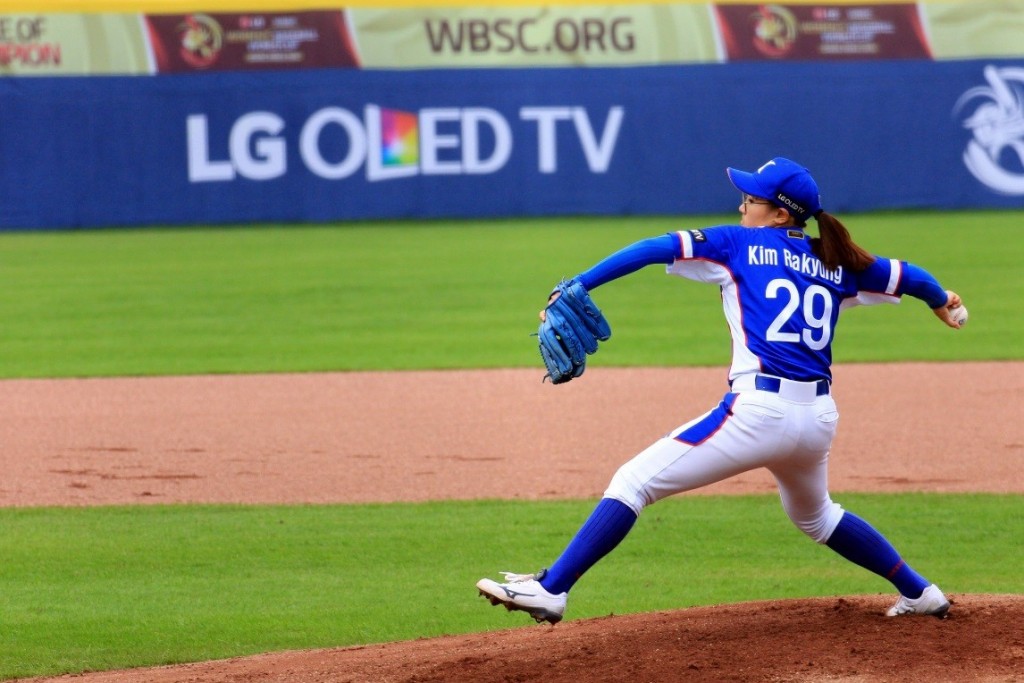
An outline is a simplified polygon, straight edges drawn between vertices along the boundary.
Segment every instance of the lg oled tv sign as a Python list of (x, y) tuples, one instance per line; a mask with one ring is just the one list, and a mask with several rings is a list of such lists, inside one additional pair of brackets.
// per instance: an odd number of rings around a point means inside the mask
[(533, 155), (538, 173), (557, 174), (560, 157), (573, 145), (581, 154), (590, 173), (605, 174), (612, 163), (624, 116), (624, 108), (616, 105), (598, 113), (579, 106), (522, 107), (512, 119), (492, 108), (426, 108), (413, 112), (368, 105), (359, 113), (340, 107), (322, 108), (301, 122), (293, 122), (272, 111), (252, 111), (228, 122), (212, 122), (207, 114), (191, 114), (186, 120), (188, 173), (190, 183), (232, 182), (239, 178), (264, 182), (285, 176), (297, 164), (325, 180), (343, 180), (361, 172), (371, 183), (413, 176), (478, 175), (495, 173), (504, 168), (514, 153)]

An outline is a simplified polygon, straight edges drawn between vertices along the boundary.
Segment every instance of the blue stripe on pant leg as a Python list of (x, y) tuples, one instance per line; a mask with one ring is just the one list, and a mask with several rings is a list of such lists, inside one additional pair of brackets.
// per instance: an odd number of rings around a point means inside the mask
[(727, 393), (717, 407), (697, 423), (691, 425), (681, 432), (673, 437), (675, 440), (692, 445), (697, 445), (705, 441), (722, 428), (727, 420), (732, 416), (732, 408), (739, 394), (734, 393)]

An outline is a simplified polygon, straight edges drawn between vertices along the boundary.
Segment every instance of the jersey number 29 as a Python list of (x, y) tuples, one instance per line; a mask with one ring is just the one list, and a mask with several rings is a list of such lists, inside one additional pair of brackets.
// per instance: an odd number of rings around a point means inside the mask
[[(796, 285), (788, 279), (774, 279), (768, 283), (765, 294), (768, 299), (786, 298), (783, 309), (768, 328), (766, 339), (771, 342), (798, 343), (802, 340), (808, 347), (816, 351), (824, 348), (829, 345), (831, 334), (831, 317), (833, 302), (828, 290), (819, 285), (810, 285), (804, 292), (802, 297)], [(783, 332), (782, 328), (801, 307), (805, 326), (800, 334), (793, 332)], [(815, 314), (815, 307), (822, 309), (820, 315)], [(815, 340), (814, 336), (816, 331), (820, 332), (820, 337)], [(821, 305), (816, 306), (815, 299), (821, 299)]]

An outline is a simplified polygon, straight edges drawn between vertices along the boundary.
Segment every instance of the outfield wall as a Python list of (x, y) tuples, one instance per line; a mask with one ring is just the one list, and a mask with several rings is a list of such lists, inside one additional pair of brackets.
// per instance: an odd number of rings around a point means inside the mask
[(737, 200), (724, 175), (725, 165), (753, 168), (774, 155), (792, 156), (809, 166), (821, 183), (825, 208), (836, 213), (889, 208), (997, 208), (1024, 207), (1024, 55), (1017, 28), (1024, 25), (1024, 1), (992, 2), (987, 19), (949, 3), (741, 5), (692, 3), (406, 8), (157, 14), (0, 14), (0, 116), (0, 229), (396, 218), (495, 217), (573, 214), (663, 214), (731, 211)]

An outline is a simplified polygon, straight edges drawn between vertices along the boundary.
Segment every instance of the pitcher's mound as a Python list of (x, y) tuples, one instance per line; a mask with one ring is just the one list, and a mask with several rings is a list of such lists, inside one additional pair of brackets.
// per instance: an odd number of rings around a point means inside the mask
[[(864, 596), (747, 603), (562, 622), (555, 626), (537, 625), (479, 634), (427, 639), (345, 649), (297, 651), (180, 666), (75, 676), (74, 683), (247, 683), (397, 683), (467, 682), (485, 683), (541, 681), (549, 683), (720, 681), (748, 682), (791, 681), (897, 682), (916, 681), (1024, 681), (1024, 595), (949, 595), (953, 605), (948, 618), (882, 616), (892, 599), (888, 596)], [(494, 608), (495, 623), (530, 622), (527, 615)]]

